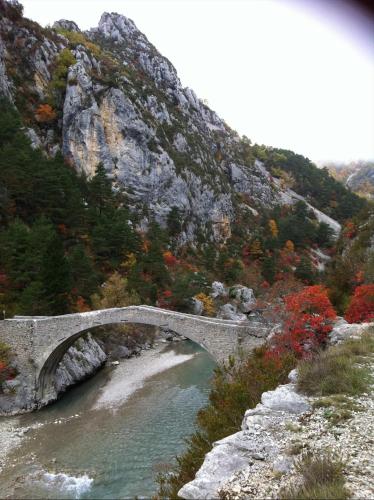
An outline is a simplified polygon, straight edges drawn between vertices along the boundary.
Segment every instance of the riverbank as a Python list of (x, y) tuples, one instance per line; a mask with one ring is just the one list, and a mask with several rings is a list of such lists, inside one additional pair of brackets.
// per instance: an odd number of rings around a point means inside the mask
[[(123, 360), (116, 366), (109, 364), (111, 372), (108, 383), (102, 388), (101, 394), (93, 408), (100, 408), (118, 405), (127, 400), (134, 392), (143, 387), (147, 379), (159, 373), (191, 359), (193, 355), (177, 355), (173, 352), (171, 343), (167, 345), (157, 342), (152, 348), (142, 351), (142, 355)], [(20, 416), (9, 416), (4, 417), (0, 417), (0, 440), (1, 444), (0, 465), (0, 472), (5, 466), (7, 457), (14, 449), (20, 446), (27, 433), (30, 431), (30, 427), (26, 427), (22, 425)], [(66, 395), (61, 393), (60, 399)]]
[(9, 453), (18, 446), (20, 445), (23, 436), (20, 435), (21, 430), (18, 425), (19, 425), (19, 420), (17, 417), (9, 418), (4, 418), (0, 417), (0, 441), (1, 445), (0, 462), (0, 474), (5, 464)]
[[(2, 457), (4, 467), (0, 475), (3, 495), (19, 498), (76, 498), (82, 495), (86, 498), (113, 498), (143, 496), (149, 497), (155, 494), (157, 487), (154, 480), (159, 464), (173, 459), (183, 448), (185, 435), (192, 432), (197, 411), (206, 403), (210, 389), (209, 382), (215, 365), (207, 353), (193, 343), (187, 342), (161, 343), (154, 348), (142, 352), (141, 356), (121, 361), (117, 366), (108, 364), (92, 378), (73, 388), (55, 403), (37, 412), (16, 417), (0, 419), (0, 437), (7, 441), (6, 456)], [(24, 429), (29, 429), (23, 437)]]
[[(143, 351), (143, 354), (138, 357), (134, 357), (120, 363), (113, 372), (110, 380), (106, 386), (102, 389), (94, 408), (113, 407), (124, 403), (133, 393), (142, 388), (148, 379), (179, 364), (183, 363), (192, 359), (193, 355), (176, 354), (173, 349), (173, 345), (157, 344), (151, 350)], [(126, 381), (125, 387), (124, 380)]]

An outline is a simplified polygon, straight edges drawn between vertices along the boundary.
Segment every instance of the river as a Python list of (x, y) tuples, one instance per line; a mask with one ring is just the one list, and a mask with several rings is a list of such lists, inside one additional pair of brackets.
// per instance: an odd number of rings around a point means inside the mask
[(155, 476), (164, 464), (172, 463), (175, 456), (185, 448), (184, 440), (194, 429), (194, 422), (197, 412), (207, 401), (210, 382), (215, 364), (209, 354), (192, 342), (186, 341), (145, 351), (140, 357), (122, 361), (118, 367), (107, 366), (89, 380), (72, 389), (54, 404), (39, 411), (10, 419), (0, 419), (0, 425), (6, 426), (17, 420), (17, 427), (28, 430), (21, 442), (7, 457), (6, 464), (0, 475), (0, 496), (12, 498), (118, 498), (151, 497), (157, 490)]

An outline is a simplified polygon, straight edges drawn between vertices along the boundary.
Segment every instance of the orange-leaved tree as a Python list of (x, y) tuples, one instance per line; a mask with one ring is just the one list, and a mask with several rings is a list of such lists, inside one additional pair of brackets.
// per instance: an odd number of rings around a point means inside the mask
[(374, 284), (369, 284), (356, 287), (354, 294), (350, 301), (349, 305), (345, 314), (345, 319), (350, 323), (357, 323), (366, 321), (370, 321), (374, 320)]
[(49, 104), (40, 104), (35, 113), (35, 117), (38, 122), (43, 123), (47, 123), (53, 121), (56, 117), (56, 113), (53, 109)]

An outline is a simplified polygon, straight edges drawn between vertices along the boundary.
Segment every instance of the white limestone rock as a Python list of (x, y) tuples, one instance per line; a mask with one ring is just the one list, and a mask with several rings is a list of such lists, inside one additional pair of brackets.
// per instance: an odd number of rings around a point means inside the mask
[(76, 32), (80, 32), (80, 30), (77, 24), (73, 21), (62, 19), (55, 22), (54, 21), (53, 28), (57, 30), (59, 29)]
[(224, 284), (218, 281), (214, 281), (211, 286), (212, 291), (211, 292), (210, 294), (212, 298), (225, 297), (228, 295), (227, 289), (225, 288)]
[(31, 145), (32, 148), (34, 149), (38, 149), (42, 147), (42, 143), (39, 137), (33, 128), (27, 128), (25, 131), (25, 135), (29, 138)]
[(357, 338), (361, 336), (365, 331), (374, 326), (374, 322), (369, 323), (369, 322), (358, 324), (350, 324), (346, 322), (343, 318), (340, 318), (335, 324), (332, 330), (329, 334), (330, 344), (338, 344), (344, 341), (349, 338)]
[(5, 63), (5, 59), (6, 49), (4, 44), (1, 38), (0, 39), (0, 95), (2, 94), (3, 95), (7, 98), (12, 101), (11, 87), (11, 83), (8, 78), (7, 76)]
[(266, 407), (276, 411), (283, 411), (291, 413), (298, 414), (310, 411), (311, 407), (306, 398), (295, 392), (292, 384), (279, 386), (279, 387), (273, 391), (269, 391), (262, 394), (261, 403)]
[(218, 497), (218, 492), (222, 484), (231, 477), (231, 475), (247, 466), (254, 461), (253, 455), (259, 452), (257, 443), (250, 434), (243, 432), (239, 432), (215, 443), (213, 449), (206, 456), (203, 464), (197, 473), (195, 479), (181, 488), (178, 493), (178, 496), (185, 499), (209, 499)]
[(293, 466), (293, 459), (290, 457), (283, 455), (279, 455), (273, 463), (273, 471), (278, 473), (285, 474), (289, 473)]
[(191, 299), (192, 307), (192, 314), (197, 315), (202, 315), (204, 307), (202, 302), (199, 300), (195, 298), (193, 298)]
[(57, 393), (63, 392), (70, 386), (86, 378), (93, 373), (106, 361), (107, 357), (105, 353), (97, 342), (96, 342), (89, 333), (86, 337), (82, 337), (76, 341), (74, 345), (70, 347), (63, 357), (55, 373), (55, 388)]
[(288, 376), (288, 379), (290, 382), (295, 384), (297, 381), (297, 376), (298, 374), (297, 369), (292, 369), (294, 370), (291, 370)]
[(230, 303), (228, 303), (221, 306), (217, 314), (217, 318), (236, 321), (247, 321), (247, 316), (239, 311), (238, 310), (236, 306)]
[(253, 311), (256, 305), (256, 300), (252, 289), (242, 285), (238, 284), (230, 288), (229, 294), (230, 298), (233, 298), (238, 305), (239, 312), (246, 313)]

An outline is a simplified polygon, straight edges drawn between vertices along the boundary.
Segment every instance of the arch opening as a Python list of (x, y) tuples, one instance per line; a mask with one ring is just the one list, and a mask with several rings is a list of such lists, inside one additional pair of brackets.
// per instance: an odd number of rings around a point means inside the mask
[[(64, 340), (53, 349), (43, 364), (37, 377), (37, 394), (38, 406), (43, 406), (57, 399), (59, 394), (64, 391), (57, 390), (55, 383), (55, 377), (58, 368), (69, 348), (73, 346), (77, 340), (83, 337), (89, 333), (94, 334), (104, 327), (107, 329), (114, 326), (124, 325), (124, 321), (114, 321), (93, 327), (83, 329), (73, 334)], [(206, 346), (192, 338), (185, 331), (179, 332), (174, 330), (167, 325), (161, 325), (163, 327), (175, 332), (176, 335), (182, 335), (191, 341), (195, 343), (205, 350), (210, 354)], [(156, 324), (126, 321), (125, 324), (128, 325), (148, 326), (159, 327), (160, 325)], [(106, 333), (104, 329), (103, 335), (110, 334), (110, 329)]]

